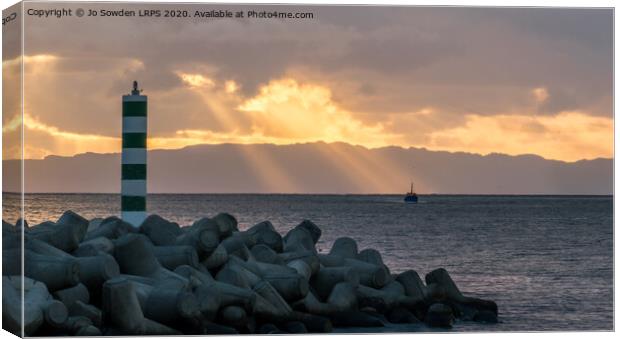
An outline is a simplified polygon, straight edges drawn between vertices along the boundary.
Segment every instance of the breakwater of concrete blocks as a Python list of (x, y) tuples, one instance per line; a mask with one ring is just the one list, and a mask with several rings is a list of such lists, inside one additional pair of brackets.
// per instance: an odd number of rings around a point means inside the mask
[[(464, 296), (445, 269), (440, 268), (426, 274), (423, 282), (416, 271), (390, 272), (378, 250), (360, 249), (353, 238), (343, 237), (336, 240), (328, 253), (318, 253), (316, 245), (322, 233), (321, 228), (306, 219), (282, 236), (269, 221), (263, 221), (243, 231), (238, 230), (237, 220), (230, 214), (222, 213), (210, 218), (203, 218), (185, 227), (151, 214), (137, 229), (117, 217), (88, 220), (68, 210), (55, 222), (48, 221), (31, 227), (24, 226), (24, 249), (20, 248), (21, 221), (14, 225), (3, 221), (3, 319), (5, 329), (19, 335), (23, 326), (25, 336), (69, 335), (151, 335), (265, 333), (325, 333), (337, 328), (388, 327), (392, 324), (414, 323), (449, 329), (455, 321), (497, 322), (498, 310), (496, 302)], [(24, 320), (22, 325), (20, 303), (21, 285), (24, 289)], [(24, 259), (24, 277), (20, 276), (22, 255)]]

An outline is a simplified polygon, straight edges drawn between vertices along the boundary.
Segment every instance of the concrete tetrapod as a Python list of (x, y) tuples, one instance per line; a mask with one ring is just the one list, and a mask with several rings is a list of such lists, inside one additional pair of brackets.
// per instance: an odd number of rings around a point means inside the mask
[(283, 252), (295, 252), (307, 250), (307, 251), (311, 251), (316, 253), (315, 243), (312, 234), (307, 229), (303, 227), (297, 226), (288, 232), (283, 239)]
[(305, 250), (293, 252), (288, 252), (277, 254), (286, 263), (290, 263), (291, 261), (300, 260), (304, 261), (311, 269), (311, 275), (316, 274), (320, 268), (321, 264), (319, 257), (316, 252)]
[(310, 220), (303, 220), (300, 224), (295, 227), (298, 228), (306, 230), (310, 235), (313, 243), (316, 245), (322, 234), (322, 232), (320, 228)]
[(178, 332), (166, 326), (145, 318), (143, 313), (132, 283), (123, 278), (119, 277), (108, 280), (103, 284), (102, 301), (102, 316), (104, 323), (116, 328), (123, 334), (143, 335), (147, 334), (156, 335), (161, 335), (178, 334)]
[(212, 218), (218, 226), (221, 238), (225, 238), (231, 236), (233, 232), (238, 231), (237, 225), (238, 225), (237, 221), (235, 217), (227, 213), (220, 213)]
[(237, 328), (242, 327), (246, 323), (248, 319), (248, 315), (243, 307), (233, 305), (229, 305), (231, 306), (226, 306), (221, 309), (219, 313), (219, 317), (218, 317), (223, 324), (231, 326)]
[(93, 230), (86, 233), (84, 240), (91, 240), (100, 237), (104, 237), (110, 239), (116, 239), (130, 233), (135, 233), (139, 231), (128, 223), (115, 216), (114, 216), (103, 219), (98, 227), (94, 228)]
[(355, 286), (349, 282), (340, 282), (334, 286), (332, 290), (327, 299), (327, 304), (332, 305), (332, 310), (336, 312), (347, 311), (357, 309), (357, 303), (356, 286)]
[(369, 287), (380, 288), (389, 282), (390, 278), (389, 274), (386, 269), (382, 266), (375, 265), (370, 263), (354, 259), (345, 258), (336, 254), (319, 254), (318, 257), (322, 265), (326, 267), (350, 267), (356, 271), (360, 278), (360, 283)]
[(309, 333), (327, 333), (332, 332), (333, 327), (331, 321), (326, 317), (295, 311), (291, 315), (291, 319), (303, 322), (307, 329)]
[(68, 309), (69, 315), (74, 316), (81, 316), (86, 317), (91, 320), (92, 324), (98, 328), (102, 326), (102, 315), (101, 310), (94, 306), (89, 304), (83, 303), (82, 301), (78, 300), (71, 305)]
[(182, 265), (188, 265), (195, 268), (199, 268), (199, 261), (197, 253), (194, 247), (190, 246), (153, 246), (153, 253), (161, 265), (166, 269), (173, 270)]
[[(45, 222), (25, 231), (25, 274), (41, 281), (30, 295), (26, 324), (31, 335), (107, 335), (241, 333), (330, 332), (333, 326), (382, 326), (385, 319), (392, 323), (411, 323), (423, 320), (430, 326), (444, 326), (455, 319), (492, 323), (497, 321), (497, 306), (494, 302), (463, 296), (445, 270), (435, 270), (426, 276), (426, 285), (414, 270), (391, 275), (379, 252), (373, 249), (358, 250), (356, 242), (347, 237), (337, 239), (328, 254), (319, 253), (317, 243), (321, 235), (320, 229), (310, 221), (300, 223), (282, 238), (269, 221), (262, 222), (240, 232), (235, 218), (225, 212), (211, 219), (204, 218), (184, 228), (153, 215), (139, 232), (114, 217), (88, 221), (73, 212), (67, 212), (56, 222)], [(5, 327), (20, 331), (18, 286), (6, 275), (2, 285), (13, 285), (3, 297)], [(3, 251), (3, 267), (5, 274), (20, 275), (21, 250), (18, 245)], [(3, 221), (3, 242), (21, 242), (15, 226)], [(62, 235), (61, 240), (50, 239), (47, 233), (57, 227)]]
[[(447, 298), (455, 302), (454, 307), (458, 312), (460, 314), (469, 314), (465, 317), (472, 319), (476, 317), (476, 313), (483, 313), (487, 316), (484, 321), (493, 323), (497, 321), (498, 309), (496, 303), (492, 301), (469, 297), (464, 296), (460, 291), (446, 270), (442, 268), (439, 268), (427, 274), (425, 278), (427, 286), (435, 285), (445, 294)], [(494, 314), (495, 319), (492, 318)]]
[(57, 221), (56, 224), (61, 225), (73, 225), (79, 233), (78, 232), (78, 237), (80, 243), (84, 238), (89, 226), (89, 221), (83, 217), (74, 212), (70, 210), (66, 210)]
[(358, 247), (356, 241), (349, 237), (342, 237), (337, 239), (333, 244), (329, 254), (339, 256), (343, 258), (355, 259), (358, 254)]
[[(21, 337), (23, 328), (23, 334), (27, 336), (31, 336), (35, 334), (40, 327), (45, 323), (55, 327), (59, 326), (66, 321), (68, 314), (66, 307), (60, 302), (52, 299), (47, 290), (44, 284), (40, 283), (28, 278), (23, 279), (24, 295), (24, 302), (22, 303), (20, 294), (22, 286), (22, 278), (19, 276), (3, 276), (3, 326), (12, 333)], [(22, 324), (22, 307), (23, 306), (24, 321)]]
[(113, 255), (114, 251), (114, 243), (108, 238), (102, 236), (96, 237), (82, 242), (77, 249), (72, 252), (73, 255), (79, 257), (95, 256), (96, 255), (102, 253)]
[(222, 240), (220, 244), (225, 248), (228, 255), (234, 255), (244, 260), (248, 260), (250, 256), (250, 252), (244, 241), (242, 237), (233, 235), (226, 238)]
[(309, 291), (305, 297), (305, 298), (294, 303), (292, 305), (295, 310), (306, 312), (310, 314), (317, 315), (328, 315), (336, 311), (333, 306), (327, 303), (322, 302), (316, 297), (312, 291)]
[(186, 265), (180, 266), (174, 272), (188, 279), (193, 286), (193, 292), (195, 297), (198, 302), (200, 313), (209, 320), (213, 320), (215, 318), (216, 314), (220, 307), (221, 301), (221, 297), (214, 280), (209, 274), (208, 272), (201, 272), (189, 266)]
[(49, 330), (49, 334), (56, 335), (74, 335), (72, 336), (78, 335), (82, 336), (87, 335), (95, 335), (93, 336), (102, 335), (98, 328), (94, 327), (92, 322), (89, 318), (81, 316), (72, 316), (67, 318), (67, 319), (64, 323), (57, 327)]
[(35, 226), (29, 230), (27, 237), (40, 240), (66, 252), (70, 252), (78, 248), (80, 242), (83, 238), (87, 225), (85, 226), (73, 224), (65, 224), (43, 223)]
[(202, 218), (193, 223), (191, 226), (182, 228), (184, 235), (180, 235), (177, 239), (177, 243), (182, 242), (187, 242), (184, 236), (190, 236), (194, 238), (199, 239), (199, 243), (197, 247), (199, 251), (199, 255), (202, 260), (210, 255), (216, 248), (219, 244), (221, 239), (219, 227), (215, 221), (209, 218)]
[(282, 319), (288, 319), (292, 311), (291, 307), (289, 305), (275, 289), (272, 285), (265, 281), (261, 281), (261, 282), (254, 286), (253, 289), (255, 292), (266, 300), (277, 309), (279, 314), (282, 314)]
[(382, 259), (381, 255), (377, 250), (373, 249), (364, 249), (357, 254), (356, 259), (362, 261), (382, 267), (385, 265)]
[[(74, 286), (79, 282), (79, 268), (76, 259), (47, 256), (41, 255), (27, 249), (24, 253), (24, 275), (35, 280), (42, 282), (46, 285), (48, 290), (53, 291)], [(8, 250), (3, 252), (3, 275), (21, 275), (21, 256), (22, 252), (19, 250)]]
[(217, 281), (233, 285), (241, 288), (248, 289), (250, 288), (250, 284), (248, 280), (244, 274), (238, 271), (240, 269), (233, 269), (229, 267), (225, 267), (220, 269), (215, 278)]
[(71, 261), (77, 261), (79, 273), (79, 280), (87, 286), (91, 292), (95, 292), (97, 296), (100, 292), (100, 287), (103, 282), (119, 275), (120, 273), (118, 265), (113, 257), (105, 253), (100, 252), (92, 256), (79, 257), (75, 257), (44, 242), (34, 239), (28, 239), (25, 243), (26, 248), (38, 254), (54, 258), (62, 258)]
[(283, 265), (284, 261), (273, 249), (268, 246), (264, 244), (259, 244), (251, 247), (251, 253), (255, 260), (262, 262), (274, 264), (279, 265)]
[(279, 319), (289, 316), (288, 309), (282, 309), (277, 307), (270, 302), (259, 294), (255, 294), (256, 300), (252, 313), (257, 319), (267, 321), (271, 321), (275, 319)]
[(178, 245), (192, 246), (196, 250), (199, 260), (203, 260), (210, 256), (219, 244), (219, 234), (215, 223), (213, 229), (209, 229), (207, 224), (202, 224), (198, 226), (186, 227), (183, 231), (175, 240), (175, 244)]
[(309, 289), (309, 282), (303, 277), (296, 273), (287, 273), (276, 272), (272, 273), (263, 274), (263, 278), (272, 285), (281, 296), (288, 302), (296, 301), (305, 297)]
[(247, 286), (251, 287), (255, 285), (263, 279), (261, 276), (262, 274), (257, 267), (253, 266), (249, 263), (242, 260), (237, 257), (233, 256), (229, 260), (226, 264), (220, 271), (229, 269), (235, 272), (240, 275), (241, 279), (247, 283)]
[(259, 275), (270, 274), (274, 274), (278, 273), (283, 274), (292, 273), (296, 273), (295, 269), (282, 265), (259, 262), (255, 260), (248, 260), (247, 263), (248, 267), (247, 268), (253, 271), (257, 271)]
[(318, 297), (324, 300), (328, 297), (335, 285), (341, 282), (348, 282), (355, 286), (357, 286), (360, 282), (359, 274), (352, 268), (348, 267), (323, 267), (311, 279), (310, 283), (316, 292)]
[(192, 293), (178, 291), (153, 288), (148, 294), (143, 311), (144, 315), (148, 318), (169, 326), (174, 327), (181, 324), (184, 319), (196, 318), (200, 315), (200, 311), (198, 302)]
[(182, 233), (181, 229), (178, 224), (168, 221), (156, 214), (151, 214), (143, 221), (139, 228), (140, 232), (146, 235), (155, 246), (163, 246), (174, 245), (177, 237)]
[(88, 304), (90, 300), (90, 295), (88, 290), (85, 285), (80, 283), (76, 285), (76, 286), (60, 290), (55, 291), (53, 294), (54, 298), (62, 302), (68, 309), (73, 306), (73, 304), (79, 301), (85, 304)]
[(122, 273), (152, 278), (156, 280), (162, 280), (168, 278), (183, 278), (161, 266), (154, 253), (154, 247), (147, 237), (141, 234), (126, 234), (115, 241), (115, 249), (114, 256), (119, 266)]
[(428, 309), (424, 320), (426, 324), (432, 327), (446, 327), (448, 328), (452, 326), (454, 319), (453, 313), (451, 308), (445, 304), (439, 303), (433, 303)]
[(228, 260), (229, 256), (227, 251), (225, 247), (220, 243), (213, 252), (205, 259), (201, 263), (209, 270), (218, 268), (225, 264)]
[(396, 280), (404, 287), (406, 295), (417, 299), (423, 299), (425, 294), (425, 288), (424, 284), (419, 276), (414, 270), (408, 270), (397, 275)]
[(77, 248), (80, 242), (84, 239), (88, 226), (88, 220), (85, 219), (71, 211), (65, 211), (56, 223), (50, 222), (45, 222), (28, 229), (28, 237), (40, 240), (66, 252), (70, 252)]
[(240, 306), (247, 310), (252, 310), (256, 301), (256, 294), (251, 290), (245, 289), (229, 284), (216, 281), (213, 283), (215, 287), (219, 292), (220, 298), (220, 303), (221, 307), (231, 305), (235, 305)]
[(264, 245), (270, 248), (276, 252), (282, 252), (283, 241), (281, 236), (275, 229), (271, 222), (267, 221), (264, 221), (249, 228), (245, 231), (240, 233), (244, 234), (248, 237), (252, 238), (252, 242), (256, 245)]
[(88, 289), (93, 295), (99, 295), (101, 285), (106, 281), (120, 275), (120, 268), (113, 256), (108, 254), (100, 253), (99, 255), (86, 257), (80, 257), (76, 258), (79, 268), (79, 279)]
[(8, 223), (3, 220), (2, 223), (3, 227), (2, 232), (2, 245), (3, 250), (14, 249), (21, 249), (22, 243), (22, 232), (12, 225)]
[(306, 281), (309, 282), (313, 272), (312, 273), (312, 269), (306, 262), (306, 261), (300, 259), (296, 259), (287, 263), (286, 266), (293, 268), (297, 273), (299, 275)]

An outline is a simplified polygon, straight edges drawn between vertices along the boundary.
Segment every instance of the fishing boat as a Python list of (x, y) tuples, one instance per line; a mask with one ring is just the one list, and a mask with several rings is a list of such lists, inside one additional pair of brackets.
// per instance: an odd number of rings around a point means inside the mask
[(407, 192), (405, 197), (404, 200), (407, 203), (416, 203), (418, 202), (418, 198), (417, 194), (413, 191), (413, 183), (411, 183), (411, 187), (410, 192)]

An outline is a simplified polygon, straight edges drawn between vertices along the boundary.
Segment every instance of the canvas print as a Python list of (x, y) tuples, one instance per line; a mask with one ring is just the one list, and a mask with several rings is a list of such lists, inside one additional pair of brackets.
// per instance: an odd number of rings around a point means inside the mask
[(16, 336), (94, 336), (425, 332), (613, 331), (613, 8), (506, 8), (460, 7), (63, 2), (24, 1), (3, 10), (2, 327)]

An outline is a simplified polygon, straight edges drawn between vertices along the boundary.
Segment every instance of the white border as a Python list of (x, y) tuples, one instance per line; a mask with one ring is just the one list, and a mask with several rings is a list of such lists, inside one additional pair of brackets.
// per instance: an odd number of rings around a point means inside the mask
[[(341, 0), (337, 1), (321, 0), (289, 0), (284, 2), (252, 0), (244, 0), (237, 3), (276, 4), (319, 4), (334, 5), (338, 4), (359, 5), (410, 5), (433, 6), (474, 6), (499, 7), (610, 7), (615, 9), (616, 5), (614, 1), (604, 0), (548, 0), (544, 1), (538, 0), (522, 0), (518, 1), (512, 0), (497, 1), (483, 0), (433, 0), (398, 1), (392, 0), (387, 1)], [(552, 332), (530, 333), (502, 333), (498, 332), (482, 333), (466, 333), (458, 332), (458, 338), (466, 339), (484, 337), (489, 338), (493, 337), (514, 338), (532, 337), (543, 338), (560, 338), (565, 339), (577, 338), (581, 339), (585, 336), (593, 336), (601, 338), (616, 338), (615, 332)], [(619, 255), (615, 250), (618, 239), (616, 229), (617, 221), (615, 217), (619, 202), (614, 198), (614, 300), (618, 300), (618, 291), (617, 284), (619, 276), (618, 271), (615, 266)], [(303, 338), (327, 338), (340, 337), (355, 338), (368, 337), (368, 335), (360, 334), (332, 335), (304, 335)], [(390, 334), (372, 335), (372, 337), (387, 336), (397, 339), (411, 338), (412, 333), (404, 334)], [(620, 32), (618, 27), (615, 23), (615, 12), (614, 14), (614, 56), (617, 55), (617, 40)], [(414, 333), (419, 338), (437, 338), (444, 335), (440, 334), (424, 334)], [(0, 0), (3, 9), (12, 5), (18, 1)], [(236, 2), (217, 0), (210, 0), (202, 3), (213, 3), (224, 4)], [(619, 324), (620, 318), (614, 304), (614, 314), (615, 324)], [(0, 337), (14, 338), (14, 336), (3, 330), (0, 333)], [(615, 57), (614, 60), (614, 85), (618, 81), (618, 74), (615, 68)], [(183, 338), (188, 336), (169, 336), (167, 337), (150, 337), (153, 338)], [(282, 335), (277, 338), (299, 338), (299, 336)], [(158, 1), (162, 2), (184, 2), (201, 3), (198, 1), (176, 1)], [(614, 193), (618, 190), (619, 184), (614, 179)], [(614, 178), (618, 175), (618, 170), (614, 161)], [(239, 336), (216, 336), (220, 338), (239, 338)], [(618, 88), (614, 86), (614, 98), (618, 96)], [(618, 108), (618, 102), (614, 99), (614, 113)], [(618, 126), (618, 120), (614, 119), (615, 131)], [(152, 1), (136, 0), (135, 2), (154, 2)], [(124, 1), (111, 0), (110, 2), (128, 2)], [(618, 156), (614, 150), (614, 159)], [(62, 2), (78, 2), (72, 0)], [(0, 178), (2, 172), (0, 166)], [(0, 147), (2, 142), (0, 137)]]

